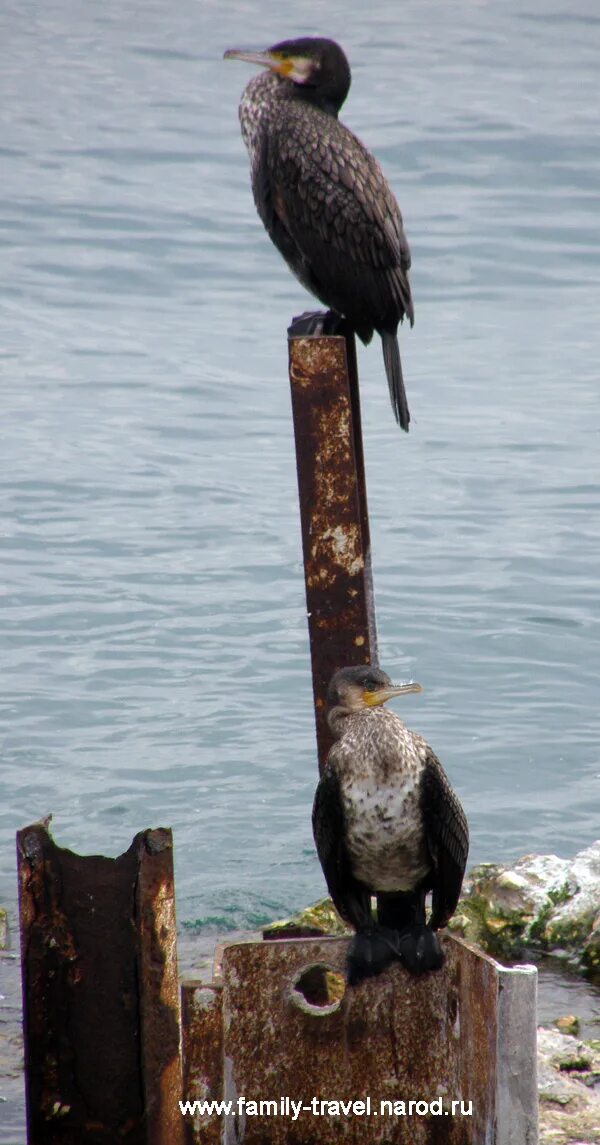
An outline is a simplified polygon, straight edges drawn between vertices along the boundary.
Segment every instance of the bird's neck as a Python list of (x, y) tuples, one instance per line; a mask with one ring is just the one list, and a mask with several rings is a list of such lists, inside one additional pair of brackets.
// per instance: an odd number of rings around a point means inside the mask
[(331, 709), (327, 717), (327, 722), (334, 737), (337, 741), (348, 732), (354, 723), (362, 724), (385, 720), (389, 718), (396, 719), (395, 713), (389, 711), (383, 707), (361, 707), (355, 709), (339, 706)]
[(331, 732), (336, 740), (340, 739), (344, 732), (347, 726), (348, 720), (352, 718), (353, 713), (346, 708), (339, 706), (332, 708), (327, 715), (327, 722)]
[(335, 98), (330, 98), (316, 88), (305, 85), (296, 84), (292, 85), (287, 81), (283, 81), (289, 92), (289, 98), (317, 107), (321, 111), (335, 119), (337, 119), (343, 101), (340, 101)]

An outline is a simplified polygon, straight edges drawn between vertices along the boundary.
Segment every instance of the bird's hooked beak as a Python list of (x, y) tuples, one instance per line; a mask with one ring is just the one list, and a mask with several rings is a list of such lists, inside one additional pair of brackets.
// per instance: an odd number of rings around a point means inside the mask
[(244, 61), (268, 68), (283, 78), (288, 79), (299, 84), (303, 84), (307, 82), (314, 68), (314, 62), (306, 57), (287, 55), (283, 53), (269, 50), (261, 51), (230, 49), (224, 53), (224, 59), (235, 59)]
[(366, 707), (379, 706), (383, 704), (394, 697), (410, 693), (420, 693), (424, 690), (418, 682), (409, 682), (404, 684), (386, 686), (379, 688), (375, 691), (363, 690), (363, 700)]

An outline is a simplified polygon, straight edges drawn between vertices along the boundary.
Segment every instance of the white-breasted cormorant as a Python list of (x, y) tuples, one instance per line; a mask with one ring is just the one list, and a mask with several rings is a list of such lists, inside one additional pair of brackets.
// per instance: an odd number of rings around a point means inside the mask
[[(414, 312), (408, 276), (411, 258), (398, 204), (375, 158), (337, 116), (350, 88), (351, 76), (348, 60), (339, 45), (328, 39), (308, 38), (279, 42), (264, 52), (228, 50), (224, 57), (241, 59), (267, 67), (270, 71), (254, 78), (243, 92), (239, 110), (242, 134), (250, 155), (252, 187), (258, 212), (270, 237), (302, 284), (335, 314), (346, 318), (363, 342), (368, 344), (375, 329), (381, 336), (391, 400), (397, 421), (406, 432), (410, 421), (397, 338), (398, 325), (406, 315), (413, 326)], [(318, 326), (306, 324), (292, 327), (293, 332), (314, 333)]]
[[(363, 666), (341, 669), (332, 677), (327, 696), (328, 723), (335, 738), (316, 792), (313, 810), (313, 827), (317, 850), (329, 891), (339, 914), (357, 931), (347, 957), (350, 984), (379, 973), (396, 958), (415, 974), (442, 966), (443, 954), (435, 931), (447, 924), (458, 903), (468, 851), (468, 827), (464, 812), (435, 753), (421, 736), (407, 728), (397, 715), (383, 706), (388, 699), (404, 693), (421, 691), (420, 684), (393, 685), (387, 675), (375, 667)], [(426, 923), (425, 898), (431, 890), (431, 917)], [(371, 896), (377, 897), (377, 923), (372, 914)]]

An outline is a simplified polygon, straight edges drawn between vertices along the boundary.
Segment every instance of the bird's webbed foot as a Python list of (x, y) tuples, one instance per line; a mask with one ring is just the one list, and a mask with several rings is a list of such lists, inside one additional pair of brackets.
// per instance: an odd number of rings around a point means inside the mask
[(399, 959), (411, 973), (417, 975), (439, 969), (443, 966), (445, 959), (437, 934), (428, 925), (418, 925), (406, 929), (397, 934), (397, 947)]
[(345, 318), (334, 311), (323, 311), (305, 312), (298, 316), (294, 317), (291, 324), (288, 328), (288, 335), (292, 337), (303, 336), (331, 336), (343, 334), (345, 329)]
[(366, 978), (379, 975), (386, 967), (399, 958), (398, 935), (396, 931), (385, 927), (372, 927), (358, 932), (350, 942), (347, 958), (348, 984), (352, 986), (356, 985)]

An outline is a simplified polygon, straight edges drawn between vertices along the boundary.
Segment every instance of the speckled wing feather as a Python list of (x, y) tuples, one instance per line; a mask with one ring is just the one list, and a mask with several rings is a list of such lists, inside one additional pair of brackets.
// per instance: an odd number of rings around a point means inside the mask
[(317, 787), (314, 800), (312, 817), (313, 831), (317, 852), (331, 897), (339, 914), (356, 929), (367, 924), (370, 918), (370, 895), (368, 890), (353, 877), (350, 861), (345, 844), (344, 818), (339, 779), (334, 769), (327, 765)]
[(421, 781), (421, 795), (420, 802), (428, 846), (435, 869), (433, 880), (431, 925), (435, 929), (445, 926), (455, 910), (459, 899), (468, 853), (469, 838), (467, 820), (459, 800), (452, 788), (441, 764), (428, 746)]
[[(272, 228), (283, 227), (296, 247), (296, 262), (310, 266), (313, 279), (309, 287), (328, 305), (339, 310), (359, 327), (361, 318), (374, 326), (395, 325), (406, 314), (413, 322), (413, 307), (407, 275), (410, 264), (410, 250), (404, 234), (400, 210), (375, 158), (350, 131), (330, 115), (300, 102), (283, 102), (268, 138), (269, 201), (276, 218), (262, 218), (276, 244), (280, 245)], [(280, 247), (295, 271), (307, 284), (293, 258)], [(369, 314), (360, 312), (366, 297), (369, 301)]]

